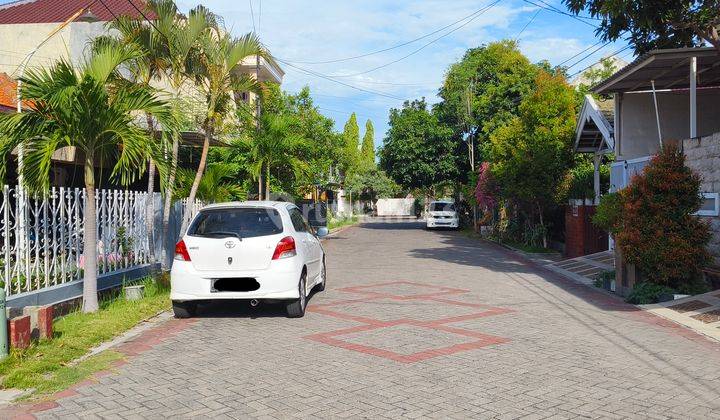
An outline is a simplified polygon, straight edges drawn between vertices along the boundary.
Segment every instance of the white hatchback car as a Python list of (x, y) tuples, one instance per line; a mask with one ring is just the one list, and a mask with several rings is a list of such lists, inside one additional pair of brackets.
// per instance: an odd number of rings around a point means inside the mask
[(429, 204), (428, 213), (426, 217), (426, 226), (428, 229), (438, 227), (459, 228), (459, 218), (455, 204), (451, 201), (434, 201)]
[(171, 272), (171, 296), (175, 316), (181, 318), (193, 316), (199, 301), (226, 299), (248, 299), (253, 307), (261, 300), (285, 300), (288, 317), (300, 317), (304, 315), (309, 292), (314, 288), (324, 290), (326, 282), (325, 254), (319, 238), (328, 234), (327, 228), (321, 226), (316, 233), (295, 205), (283, 202), (258, 201), (254, 202), (226, 203), (207, 206), (195, 216), (186, 233), (175, 247), (175, 256)]

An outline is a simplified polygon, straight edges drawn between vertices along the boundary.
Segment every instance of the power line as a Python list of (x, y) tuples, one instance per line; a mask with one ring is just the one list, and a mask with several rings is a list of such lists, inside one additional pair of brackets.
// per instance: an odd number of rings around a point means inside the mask
[[(115, 14), (107, 5), (104, 1), (105, 0), (99, 0), (100, 2), (105, 8), (113, 17), (116, 20), (118, 20), (118, 18)], [(131, 4), (132, 2), (131, 0), (127, 0), (130, 1)]]
[(538, 15), (542, 9), (540, 8), (539, 8), (529, 21), (528, 21), (514, 38), (516, 43), (518, 41), (520, 36), (525, 30), (534, 20)]
[(554, 6), (548, 3), (544, 0), (536, 0), (547, 6), (558, 13), (573, 17), (577, 17), (583, 19), (592, 20), (594, 20), (598, 21), (602, 19), (590, 16), (574, 15), (576, 14), (569, 13)]
[(451, 27), (470, 18), (479, 13), (486, 7), (482, 7), (474, 12), (443, 27), (421, 36), (386, 48), (358, 55), (354, 56), (331, 60), (321, 61), (303, 61), (287, 60), (290, 62), (297, 64), (326, 64), (347, 61), (363, 58), (369, 56), (378, 54), (405, 46), (426, 38)]
[[(568, 79), (572, 78), (584, 72), (589, 69), (597, 63), (592, 63), (584, 68), (568, 76)], [(615, 56), (628, 49), (632, 46), (628, 45), (608, 56), (606, 57), (609, 58)]]
[[(563, 65), (568, 62), (583, 54), (596, 46), (604, 42), (601, 40), (596, 43), (591, 45), (560, 63), (559, 62), (558, 67)], [(603, 44), (606, 45), (610, 42)]]
[[(529, 0), (521, 0), (527, 3), (533, 5), (540, 8), (567, 16), (594, 28), (598, 28), (598, 26), (591, 23), (583, 19), (588, 19), (585, 17), (580, 17), (576, 15), (563, 11), (547, 4), (548, 3), (538, 4), (533, 1)], [(537, 1), (543, 1), (539, 0)]]
[(253, 8), (252, 0), (249, 0), (249, 3), (251, 15), (252, 24), (253, 28), (253, 32), (257, 33), (255, 25), (255, 22)]
[(398, 100), (403, 100), (403, 98), (381, 92), (371, 90), (355, 86), (335, 79), (331, 76), (326, 75), (310, 70), (297, 66), (289, 62), (277, 58), (277, 61), (281, 62), (292, 68), (296, 69), (307, 74), (311, 75), (331, 81), (351, 88), (357, 90), (365, 92)]
[(566, 67), (568, 68), (565, 69), (569, 69), (583, 62), (583, 61), (591, 56), (609, 44), (611, 42), (606, 42), (587, 54), (576, 61), (572, 64)]
[(419, 52), (428, 46), (453, 33), (467, 25), (500, 2), (502, 0), (496, 0), (496, 1), (487, 6), (469, 20), (461, 25), (423, 45), (423, 46), (400, 58), (364, 71), (351, 74), (339, 75), (332, 75), (332, 77), (352, 77), (372, 72), (384, 68), (401, 61)]

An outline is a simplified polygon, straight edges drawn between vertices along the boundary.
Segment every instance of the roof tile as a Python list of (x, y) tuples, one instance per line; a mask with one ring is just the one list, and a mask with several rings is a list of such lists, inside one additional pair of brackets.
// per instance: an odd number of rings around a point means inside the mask
[(56, 23), (64, 22), (76, 12), (90, 4), (89, 10), (101, 21), (110, 21), (116, 16), (125, 15), (139, 18), (141, 16), (132, 4), (136, 6), (150, 19), (156, 17), (145, 10), (145, 0), (104, 0), (100, 2), (94, 2), (90, 0), (18, 0), (0, 6), (0, 24)]

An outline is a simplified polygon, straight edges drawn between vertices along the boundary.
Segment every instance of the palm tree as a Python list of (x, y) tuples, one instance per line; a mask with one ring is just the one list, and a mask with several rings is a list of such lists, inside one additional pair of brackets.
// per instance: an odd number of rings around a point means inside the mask
[[(205, 169), (210, 140), (220, 129), (234, 111), (234, 93), (246, 91), (261, 92), (259, 83), (246, 74), (240, 73), (239, 68), (247, 57), (262, 56), (268, 56), (255, 34), (249, 33), (239, 38), (234, 38), (217, 28), (213, 28), (201, 37), (202, 47), (197, 66), (194, 70), (196, 84), (205, 99), (203, 120), (201, 125), (204, 132), (204, 141), (200, 160), (194, 181), (188, 197), (190, 203), (194, 202)], [(185, 230), (189, 221), (188, 217), (184, 217), (181, 232)]]
[[(238, 171), (236, 165), (224, 163), (212, 163), (207, 165), (206, 169), (201, 182), (198, 188), (196, 197), (202, 201), (208, 203), (246, 200), (247, 196), (246, 190), (241, 186), (237, 184), (236, 176)], [(189, 169), (179, 168), (178, 173), (179, 183), (177, 191), (177, 195), (181, 197), (186, 197), (188, 196), (195, 177), (195, 171)]]
[(298, 177), (307, 171), (308, 166), (304, 160), (300, 158), (300, 151), (307, 140), (293, 129), (293, 122), (291, 117), (281, 114), (264, 114), (260, 119), (260, 129), (255, 137), (248, 141), (245, 145), (249, 150), (249, 156), (251, 163), (250, 170), (254, 177), (260, 177), (264, 169), (266, 182), (265, 193), (265, 199), (270, 200), (270, 174), (272, 169), (282, 167), (289, 169)]
[[(159, 43), (156, 48), (164, 52), (163, 63), (164, 74), (172, 92), (176, 112), (183, 112), (187, 110), (178, 109), (178, 104), (182, 103), (181, 98), (183, 89), (187, 88), (190, 80), (193, 69), (197, 66), (201, 44), (200, 40), (211, 28), (217, 26), (215, 17), (205, 6), (198, 6), (191, 10), (186, 17), (182, 15), (173, 0), (150, 0), (147, 4), (148, 9), (155, 15), (156, 19), (152, 28), (156, 35), (152, 39)], [(162, 222), (163, 249), (167, 249), (169, 219), (173, 200), (180, 138), (177, 134), (172, 141), (171, 159), (164, 189), (165, 193)], [(163, 268), (168, 269), (167, 253), (163, 251), (162, 264)]]
[[(92, 313), (98, 309), (97, 292), (97, 237), (94, 171), (99, 162), (115, 162), (111, 175), (124, 184), (128, 184), (144, 172), (149, 157), (158, 158), (157, 143), (148, 139), (147, 131), (135, 124), (134, 113), (148, 113), (166, 128), (174, 129), (175, 124), (171, 108), (150, 89), (123, 79), (120, 73), (120, 66), (141, 56), (141, 52), (129, 45), (119, 48), (105, 45), (96, 48), (77, 71), (67, 60), (60, 60), (51, 67), (29, 71), (26, 77), (22, 78), (23, 96), (32, 104), (27, 112), (0, 116), (0, 157), (5, 160), (13, 149), (22, 144), (25, 151), (22, 167), (25, 182), (31, 191), (46, 191), (49, 187), (49, 174), (53, 153), (61, 147), (74, 146), (84, 155), (84, 179), (86, 194), (84, 209), (84, 258), (83, 311)], [(6, 168), (1, 166), (0, 176), (4, 176)]]
[[(162, 35), (146, 22), (125, 16), (120, 16), (106, 25), (115, 35), (107, 35), (96, 38), (93, 42), (95, 48), (108, 44), (115, 47), (131, 44), (141, 51), (142, 55), (126, 63), (124, 67), (130, 72), (131, 78), (134, 82), (150, 89), (152, 82), (160, 79), (167, 69), (167, 58), (168, 54), (167, 45)], [(150, 158), (148, 165), (148, 184), (147, 188), (148, 198), (146, 205), (146, 218), (148, 243), (150, 244), (150, 249), (154, 249), (154, 202), (153, 197), (155, 182), (156, 162)], [(156, 126), (151, 114), (145, 115), (148, 132), (151, 139), (156, 139)]]

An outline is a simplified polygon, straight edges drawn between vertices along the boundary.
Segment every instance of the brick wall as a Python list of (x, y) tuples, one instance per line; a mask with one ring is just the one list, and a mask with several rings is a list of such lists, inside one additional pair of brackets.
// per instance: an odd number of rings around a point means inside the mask
[[(720, 192), (720, 133), (716, 133), (710, 136), (703, 137), (699, 139), (687, 139), (683, 141), (682, 147), (687, 158), (686, 161), (688, 166), (700, 174), (702, 178), (701, 192), (708, 193), (716, 193)], [(715, 259), (715, 264), (720, 264), (720, 217), (700, 216), (704, 219), (708, 221), (712, 232), (712, 237), (709, 246), (709, 250)]]

